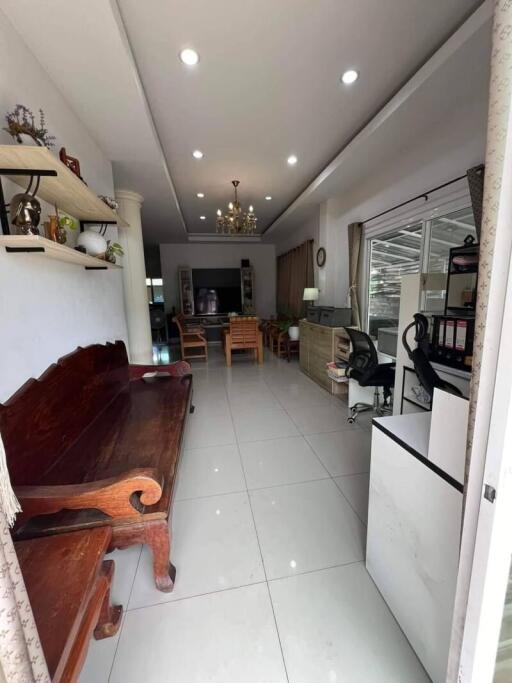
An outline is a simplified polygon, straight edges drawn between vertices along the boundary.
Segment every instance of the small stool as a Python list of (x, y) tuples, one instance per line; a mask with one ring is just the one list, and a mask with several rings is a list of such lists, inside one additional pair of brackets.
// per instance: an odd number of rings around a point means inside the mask
[(287, 336), (285, 340), (285, 346), (287, 361), (290, 362), (292, 354), (300, 354), (300, 340), (292, 340)]

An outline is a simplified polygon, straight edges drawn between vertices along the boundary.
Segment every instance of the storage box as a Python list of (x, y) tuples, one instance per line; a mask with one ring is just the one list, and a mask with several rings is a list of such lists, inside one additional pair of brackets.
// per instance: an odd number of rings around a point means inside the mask
[(320, 324), (332, 327), (343, 327), (351, 325), (351, 317), (352, 313), (350, 308), (339, 308), (322, 306), (324, 307), (320, 307), (320, 318), (319, 320)]
[(321, 308), (316, 306), (310, 305), (307, 310), (307, 318), (308, 322), (315, 323), (319, 323), (320, 321), (320, 316)]

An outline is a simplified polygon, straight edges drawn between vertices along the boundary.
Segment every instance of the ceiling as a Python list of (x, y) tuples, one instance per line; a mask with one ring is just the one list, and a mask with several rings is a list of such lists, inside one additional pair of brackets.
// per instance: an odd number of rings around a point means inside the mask
[[(29, 0), (1, 0), (2, 8), (113, 163), (116, 185), (139, 191), (144, 197), (143, 224), (146, 243), (183, 241), (189, 233), (215, 232), (215, 212), (232, 198), (230, 180), (239, 179), (242, 205), (254, 204), (261, 231), (271, 225), (349, 141), (480, 3), (473, 0), (389, 0), (382, 2), (367, 0), (246, 0), (242, 3), (231, 0), (189, 0), (185, 4), (172, 0), (120, 0), (109, 3), (98, 0), (52, 0), (35, 4)], [(177, 57), (183, 47), (194, 47), (202, 57), (196, 68), (185, 67)], [(343, 86), (338, 79), (346, 68), (357, 68), (361, 78), (351, 86)], [(292, 153), (299, 157), (296, 167), (287, 166), (286, 159)], [(200, 162), (191, 157), (193, 149), (201, 149), (205, 156)]]

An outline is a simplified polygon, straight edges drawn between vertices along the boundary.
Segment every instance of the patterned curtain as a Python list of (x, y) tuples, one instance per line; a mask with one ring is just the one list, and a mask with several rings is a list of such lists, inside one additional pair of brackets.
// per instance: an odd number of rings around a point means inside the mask
[(8, 683), (51, 683), (30, 604), (7, 522), (4, 514), (0, 511), (0, 672)]
[(303, 299), (303, 292), (305, 288), (314, 286), (313, 247), (313, 240), (310, 240), (277, 257), (277, 308), (278, 314), (299, 318), (304, 316), (305, 310), (305, 303)]
[[(465, 623), (478, 514), (478, 502), (481, 498), (484, 468), (491, 413), (504, 301), (507, 280), (510, 267), (511, 238), (510, 231), (510, 210), (512, 186), (510, 182), (510, 151), (512, 136), (512, 0), (496, 0), (494, 13), (490, 87), (482, 226), (481, 230), (476, 319), (466, 461), (464, 502), (465, 512), (461, 551), (461, 561), (458, 578), (447, 680), (458, 680), (458, 668)], [(472, 505), (465, 505), (471, 499)], [(509, 155), (506, 162), (507, 147)]]

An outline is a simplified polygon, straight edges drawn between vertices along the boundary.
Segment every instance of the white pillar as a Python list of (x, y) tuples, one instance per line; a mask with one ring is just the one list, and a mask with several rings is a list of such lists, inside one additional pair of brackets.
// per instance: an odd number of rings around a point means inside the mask
[(125, 190), (116, 190), (115, 197), (119, 204), (119, 214), (128, 222), (129, 227), (119, 227), (119, 240), (124, 252), (122, 265), (123, 269), (124, 300), (128, 331), (129, 345), (129, 355), (131, 363), (146, 364), (152, 363), (152, 342), (147, 294), (141, 218), (141, 206), (144, 198), (136, 192)]

